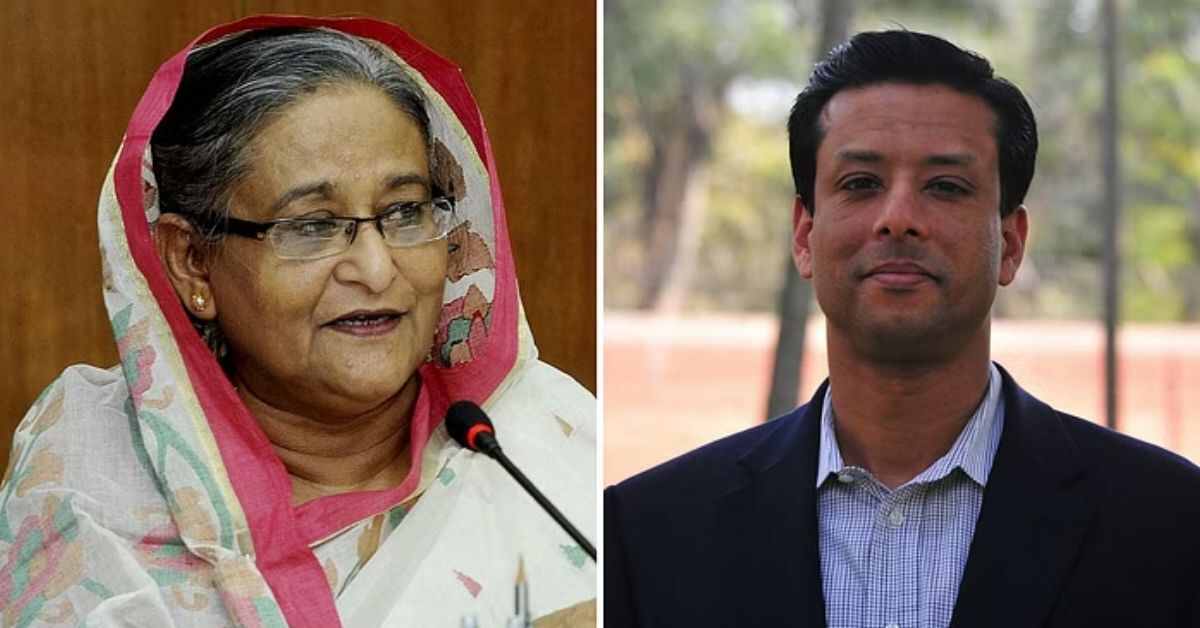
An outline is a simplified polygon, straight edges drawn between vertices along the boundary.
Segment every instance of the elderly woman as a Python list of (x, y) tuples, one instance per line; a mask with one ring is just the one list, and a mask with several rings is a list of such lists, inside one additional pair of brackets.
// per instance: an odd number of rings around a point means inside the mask
[(466, 398), (486, 407), (509, 454), (589, 537), (595, 535), (594, 400), (574, 381), (538, 360), (518, 299), (499, 186), (479, 112), (457, 70), (393, 26), (365, 19), (252, 18), (212, 30), (161, 68), (138, 105), (99, 202), (105, 298), (121, 357), (120, 368), (70, 367), (37, 401), (15, 434), (11, 469), (0, 491), (0, 599), (4, 625), (56, 624), (167, 626), (403, 626), (507, 625), (514, 612), (514, 580), (521, 575), (534, 617), (586, 606), (595, 596), (595, 569), (582, 550), (491, 461), (455, 445), (441, 424), (449, 403)]

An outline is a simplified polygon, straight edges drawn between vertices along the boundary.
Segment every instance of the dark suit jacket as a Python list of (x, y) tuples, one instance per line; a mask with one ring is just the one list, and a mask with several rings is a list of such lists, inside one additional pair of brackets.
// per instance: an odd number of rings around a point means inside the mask
[[(963, 628), (1019, 628), (1043, 626), (1200, 627), (1200, 468), (1169, 452), (1059, 412), (1026, 393), (1002, 370), (1005, 420), (953, 614), (952, 626)], [(823, 385), (809, 403), (778, 419), (715, 442), (607, 489), (604, 506), (604, 595), (605, 627), (711, 626), (824, 627), (825, 617), (817, 538), (816, 474)]]

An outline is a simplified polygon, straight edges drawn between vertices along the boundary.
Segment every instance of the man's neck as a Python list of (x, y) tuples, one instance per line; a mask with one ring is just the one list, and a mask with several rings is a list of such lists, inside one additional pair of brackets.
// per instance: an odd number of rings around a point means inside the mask
[(330, 422), (282, 409), (257, 396), (246, 386), (238, 386), (238, 394), (258, 421), (291, 477), (293, 490), (292, 504), (298, 505), (320, 497), (361, 490), (379, 490), (394, 487), (403, 481), (409, 470), (410, 424), (420, 382), (418, 377), (413, 377), (394, 397), (364, 413)]
[(846, 346), (838, 346), (831, 335), (830, 350), (830, 385), (838, 445), (845, 464), (867, 469), (884, 485), (893, 489), (911, 480), (948, 452), (986, 393), (990, 374), (988, 338), (945, 361), (934, 364), (878, 365), (851, 355)]

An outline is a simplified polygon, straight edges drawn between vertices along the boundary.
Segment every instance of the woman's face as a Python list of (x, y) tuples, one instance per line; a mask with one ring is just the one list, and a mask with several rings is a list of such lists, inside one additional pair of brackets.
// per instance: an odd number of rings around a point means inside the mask
[[(362, 223), (350, 249), (330, 257), (305, 261), (279, 259), (268, 242), (229, 235), (217, 248), (208, 265), (217, 321), (228, 343), (235, 383), (274, 407), (324, 421), (355, 415), (379, 407), (397, 394), (429, 353), (440, 311), (447, 260), (445, 239), (409, 248), (389, 248), (373, 224)], [(231, 192), (230, 215), (255, 222), (281, 218), (376, 215), (398, 202), (429, 199), (431, 188), (426, 143), (416, 122), (377, 88), (349, 84), (325, 87), (300, 99), (273, 118), (248, 145), (248, 173)]]

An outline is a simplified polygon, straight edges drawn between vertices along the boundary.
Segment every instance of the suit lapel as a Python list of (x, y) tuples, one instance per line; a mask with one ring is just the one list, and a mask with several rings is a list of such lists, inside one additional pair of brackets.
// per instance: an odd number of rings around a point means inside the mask
[(723, 625), (787, 626), (825, 628), (825, 614), (821, 584), (815, 487), (819, 440), (820, 412), (825, 386), (821, 386), (811, 402), (791, 414), (775, 420), (775, 430), (764, 430), (764, 437), (739, 460), (744, 483), (718, 503), (716, 538), (721, 540), (723, 579), (727, 591), (741, 593), (729, 599), (732, 614)]
[[(1060, 418), (1050, 407), (1026, 394), (1002, 368), (1005, 404), (1005, 425), (988, 483), (950, 626), (975, 628), (1041, 625), (1049, 614), (1093, 516), (1082, 462)], [(826, 627), (819, 554), (815, 478), (818, 458), (820, 409), (827, 386), (822, 386), (807, 405), (782, 418), (740, 460), (742, 483), (718, 501), (714, 532), (716, 564), (720, 566), (726, 600), (704, 600), (704, 605), (727, 615), (713, 625), (780, 625), (820, 628)]]
[(1093, 513), (1085, 486), (1084, 469), (1076, 449), (1059, 417), (1050, 407), (1026, 394), (1002, 368), (1006, 420), (989, 479), (950, 626), (955, 627), (1042, 626), (1055, 601), (1065, 576), (1071, 567)]

